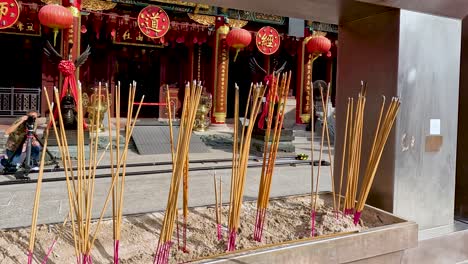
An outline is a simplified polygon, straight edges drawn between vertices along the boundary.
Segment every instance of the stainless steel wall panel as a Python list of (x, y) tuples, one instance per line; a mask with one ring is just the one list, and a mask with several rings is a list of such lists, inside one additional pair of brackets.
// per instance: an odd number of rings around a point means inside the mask
[[(339, 176), (347, 98), (356, 95), (359, 88), (358, 83), (361, 79), (368, 81), (369, 85), (366, 109), (363, 159), (367, 157), (375, 128), (380, 102), (380, 95), (385, 95), (389, 101), (392, 96), (399, 95), (403, 101), (395, 128), (387, 143), (368, 201), (371, 204), (417, 222), (421, 229), (450, 224), (453, 220), (457, 134), (458, 90), (459, 85), (461, 21), (457, 20), (402, 10), (376, 15), (344, 24), (340, 28), (339, 37), (337, 105), (337, 131), (335, 163), (335, 172)], [(426, 138), (429, 134), (430, 119), (440, 119), (440, 134), (443, 140), (440, 150), (435, 152), (426, 152)]]
[[(381, 103), (381, 96), (384, 95), (388, 98), (397, 95), (399, 28), (399, 11), (392, 11), (344, 24), (339, 27), (337, 84), (336, 113), (335, 170), (335, 175), (339, 175), (341, 168), (341, 161), (342, 147), (345, 128), (347, 98), (356, 98), (360, 88), (360, 80), (366, 80), (369, 88), (366, 105), (363, 136), (363, 151), (361, 168), (364, 169), (375, 131), (375, 125), (378, 119), (378, 113)], [(388, 211), (393, 211), (393, 199), (395, 146), (393, 133), (382, 157), (382, 162), (375, 179), (375, 184), (369, 198), (369, 204)], [(340, 186), (337, 181), (334, 186)]]
[[(422, 229), (442, 225), (450, 224), (453, 220), (457, 135), (457, 121), (461, 39), (461, 21), (442, 17), (402, 10), (400, 14), (400, 34), (398, 80), (398, 93), (403, 101), (397, 123), (397, 141), (395, 171), (394, 213), (416, 221)], [(440, 119), (440, 134), (443, 140), (440, 150), (436, 152), (425, 152), (426, 137), (430, 135), (430, 119)], [(414, 137), (414, 146), (405, 151), (406, 147), (410, 140), (403, 142), (405, 134), (407, 139)]]

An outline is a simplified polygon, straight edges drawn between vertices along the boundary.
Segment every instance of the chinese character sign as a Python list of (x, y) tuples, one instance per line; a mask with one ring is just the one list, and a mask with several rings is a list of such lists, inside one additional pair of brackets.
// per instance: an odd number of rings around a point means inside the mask
[[(41, 36), (41, 28), (40, 23), (38, 17), (38, 7), (33, 5), (23, 5), (20, 10), (20, 14), (16, 22), (11, 27), (5, 28), (0, 27), (0, 34), (15, 34), (20, 35), (37, 36)], [(4, 0), (0, 0), (1, 3)], [(0, 21), (2, 20), (0, 17)]]
[(137, 21), (133, 21), (129, 23), (119, 23), (120, 25), (116, 30), (115, 35), (113, 39), (114, 44), (144, 46), (161, 48), (164, 47), (161, 42), (162, 38), (150, 38), (144, 35), (137, 25)]
[(280, 44), (280, 38), (279, 34), (277, 30), (269, 26), (266, 26), (261, 28), (258, 32), (256, 36), (256, 44), (260, 52), (266, 55), (270, 55), (275, 53), (279, 48)]
[(167, 14), (164, 10), (159, 7), (155, 6), (148, 6), (143, 9), (139, 13), (137, 21), (138, 21), (138, 25), (143, 34), (150, 38), (160, 38), (164, 36), (168, 32), (170, 24), (169, 18)]
[(0, 0), (0, 29), (3, 29), (8, 28), (14, 25), (17, 21), (19, 17), (20, 12), (20, 8), (16, 0)]

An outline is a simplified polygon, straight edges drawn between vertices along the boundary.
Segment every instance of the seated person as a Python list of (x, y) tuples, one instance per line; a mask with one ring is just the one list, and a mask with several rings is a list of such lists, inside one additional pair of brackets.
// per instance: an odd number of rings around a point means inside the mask
[[(21, 154), (26, 152), (26, 146), (25, 141), (27, 133), (26, 125), (26, 121), (30, 115), (32, 117), (35, 119), (38, 117), (38, 113), (33, 110), (29, 110), (27, 115), (20, 118), (15, 121), (10, 127), (5, 130), (5, 134), (9, 136), (6, 145), (6, 153), (9, 159), (9, 165), (19, 167), (23, 161), (25, 155)], [(32, 168), (37, 170), (39, 157), (42, 148), (40, 144), (35, 137), (33, 137), (31, 147), (31, 154)], [(34, 130), (36, 129), (36, 125), (34, 125)]]

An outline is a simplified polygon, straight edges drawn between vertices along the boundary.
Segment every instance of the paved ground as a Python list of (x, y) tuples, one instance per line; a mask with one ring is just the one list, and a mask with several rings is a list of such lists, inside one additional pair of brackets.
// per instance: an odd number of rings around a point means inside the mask
[[(127, 177), (124, 210), (126, 215), (164, 210), (166, 205), (170, 179), (170, 174), (166, 173), (158, 174), (151, 174)], [(32, 206), (36, 184), (25, 184), (0, 186), (0, 228), (9, 228), (30, 225)], [(271, 197), (310, 193), (310, 183), (311, 167), (307, 165), (298, 165), (294, 166), (278, 166), (275, 170), (271, 193)], [(68, 210), (68, 199), (66, 193), (66, 187), (64, 182), (48, 182), (43, 184), (40, 207), (39, 223), (62, 222)], [(214, 204), (213, 171), (206, 171), (190, 172), (189, 202), (191, 206)], [(248, 173), (244, 199), (256, 199), (258, 191), (258, 184), (260, 177), (260, 168), (249, 168)], [(96, 217), (102, 207), (110, 185), (110, 179), (97, 179), (94, 212)], [(189, 155), (191, 160), (215, 159), (230, 159), (232, 154), (228, 148), (210, 148), (209, 152)], [(296, 138), (294, 142), (297, 153), (305, 153), (310, 155), (310, 132), (295, 130)], [(169, 161), (171, 155), (153, 155), (141, 156), (132, 150), (128, 157), (128, 163), (135, 163)], [(227, 203), (229, 195), (230, 170), (218, 170), (217, 175), (222, 177), (223, 183), (223, 201)], [(327, 191), (331, 189), (330, 184), (329, 167), (322, 167), (322, 171), (319, 191)], [(169, 168), (168, 166), (159, 166), (157, 167), (139, 167), (130, 169), (130, 171), (144, 171), (152, 169), (157, 170)], [(203, 164), (195, 164), (191, 167), (226, 165), (230, 163), (205, 163)], [(46, 173), (45, 178), (64, 177), (63, 172)], [(319, 149), (318, 140), (315, 140), (314, 155), (317, 160)], [(12, 180), (11, 176), (0, 176), (0, 181)], [(109, 170), (101, 170), (97, 173), (109, 173)], [(206, 132), (201, 134), (224, 133), (223, 132)], [(103, 159), (103, 165), (108, 163), (108, 159)], [(328, 155), (323, 155), (324, 159), (328, 161)]]

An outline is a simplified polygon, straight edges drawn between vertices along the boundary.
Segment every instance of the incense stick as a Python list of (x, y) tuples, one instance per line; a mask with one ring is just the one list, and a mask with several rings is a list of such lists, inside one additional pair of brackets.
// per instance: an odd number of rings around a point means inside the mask
[[(255, 125), (257, 116), (260, 109), (262, 99), (266, 89), (262, 84), (251, 85), (250, 93), (252, 97), (252, 109), (251, 109), (248, 121), (248, 125), (246, 124), (247, 120), (248, 111), (246, 111), (241, 136), (241, 143), (238, 150), (236, 146), (237, 138), (233, 139), (235, 143), (233, 149), (235, 159), (233, 159), (233, 174), (231, 180), (231, 192), (230, 209), (228, 225), (229, 229), (229, 235), (227, 249), (229, 251), (235, 250), (237, 232), (240, 222), (240, 213), (245, 185), (245, 180), (251, 143), (252, 132)], [(236, 85), (236, 97), (240, 96)], [(247, 102), (247, 109), (250, 103), (251, 102)], [(238, 107), (236, 107), (236, 111), (238, 111)]]
[(362, 211), (364, 209), (365, 203), (371, 188), (385, 145), (394, 123), (399, 109), (400, 104), (400, 100), (394, 96), (391, 101), (387, 109), (385, 117), (381, 120), (382, 115), (385, 102), (385, 97), (382, 103), (381, 112), (377, 126), (371, 151), (367, 164), (364, 175), (363, 183), (361, 187), (360, 195), (356, 207), (356, 211), (354, 215), (354, 223), (357, 225), (359, 222)]
[[(42, 181), (44, 173), (45, 158), (48, 141), (50, 125), (48, 125), (45, 131), (45, 138), (43, 146), (43, 150), (41, 156), (40, 166), (38, 176), (34, 201), (32, 219), (31, 228), (31, 232), (30, 236), (28, 254), (27, 252), (28, 258), (28, 264), (32, 263), (35, 239), (37, 228), (37, 220), (38, 216), (39, 206), (41, 191)], [(52, 118), (54, 116), (49, 116)]]
[[(111, 193), (115, 194), (116, 201), (115, 208), (116, 215), (115, 228), (114, 257), (114, 263), (119, 263), (119, 251), (123, 213), (124, 196), (126, 175), (126, 162), (128, 151), (124, 151), (121, 156), (116, 156), (120, 162), (120, 165), (118, 162), (115, 174), (116, 180), (116, 186), (113, 188), (116, 190)], [(125, 129), (125, 142), (129, 142), (131, 137), (132, 125), (133, 108), (136, 92), (137, 83), (134, 80), (130, 87), (130, 92), (128, 100), (127, 111), (127, 115)], [(135, 123), (137, 118), (135, 117)]]
[[(118, 184), (115, 179), (117, 176), (113, 167), (111, 171), (112, 175), (112, 181), (116, 183), (112, 192), (112, 209), (113, 217), (112, 215), (113, 228), (114, 250), (114, 256), (116, 255), (115, 252), (117, 248), (116, 238), (117, 228), (117, 194)], [(120, 100), (120, 80), (116, 86), (115, 109), (115, 116), (116, 128), (115, 132), (116, 140), (116, 158), (120, 157)], [(117, 261), (118, 258), (114, 257), (114, 261)], [(113, 149), (110, 150), (113, 156)]]
[[(89, 146), (89, 159), (85, 158), (84, 127), (84, 114), (82, 100), (81, 84), (78, 86), (77, 103), (77, 152), (76, 177), (73, 176), (73, 170), (68, 148), (68, 140), (66, 136), (60, 106), (57, 107), (58, 111), (60, 130), (58, 130), (54, 119), (52, 122), (62, 158), (64, 164), (70, 208), (69, 216), (71, 220), (71, 225), (73, 233), (76, 257), (78, 263), (85, 264), (92, 263), (91, 253), (102, 219), (102, 215), (106, 208), (111, 195), (114, 194), (113, 203), (121, 207), (113, 207), (114, 221), (113, 231), (117, 242), (120, 235), (119, 227), (122, 221), (123, 191), (124, 183), (120, 193), (114, 193), (114, 185), (117, 179), (113, 158), (112, 136), (111, 131), (109, 131), (110, 142), (101, 155), (98, 155), (98, 147), (100, 134), (98, 130), (100, 125), (101, 113), (100, 111), (103, 100), (107, 102), (107, 109), (109, 112), (109, 93), (106, 88), (106, 95), (103, 96), (101, 83), (100, 83), (96, 94), (97, 100), (93, 106), (93, 122), (92, 127), (95, 129), (89, 133), (92, 135)], [(91, 233), (91, 224), (95, 187), (95, 179), (97, 167), (102, 160), (106, 151), (110, 146), (111, 152), (111, 161), (112, 183), (102, 210), (100, 219), (97, 223), (95, 230)], [(130, 127), (132, 111), (129, 111), (130, 116), (127, 120), (126, 143), (122, 156), (117, 156), (117, 175), (122, 164), (124, 165), (122, 180), (125, 176), (125, 161), (128, 149), (128, 144), (136, 119)], [(129, 102), (133, 106), (134, 92), (134, 88), (131, 93)], [(55, 239), (48, 252), (44, 261), (46, 261), (56, 241)], [(57, 89), (54, 89), (55, 100), (60, 103)], [(46, 92), (46, 98), (50, 111), (52, 107)], [(120, 89), (118, 92), (117, 101), (120, 99)], [(140, 104), (136, 115), (138, 115), (141, 105), (141, 101)], [(108, 119), (109, 130), (112, 130)], [(115, 105), (119, 106), (118, 101)], [(116, 263), (118, 263), (118, 254), (117, 259)], [(115, 194), (119, 195), (117, 198)]]
[(348, 98), (347, 109), (346, 115), (344, 139), (342, 155), (342, 163), (341, 168), (340, 179), (338, 197), (338, 205), (337, 209), (340, 210), (341, 206), (341, 200), (342, 200), (341, 196), (344, 171), (346, 156), (348, 133), (348, 129), (350, 112), (350, 104), (351, 100), (352, 99)]
[(351, 97), (350, 108), (348, 134), (349, 143), (348, 148), (349, 151), (348, 156), (348, 168), (345, 199), (344, 206), (344, 214), (347, 215), (353, 213), (355, 206), (360, 170), (361, 156), (362, 140), (363, 126), (364, 114), (366, 99), (365, 95), (366, 93), (366, 85), (362, 83), (355, 110), (354, 109), (354, 102)]
[(214, 172), (213, 179), (214, 183), (215, 201), (215, 217), (216, 221), (217, 237), (218, 241), (222, 239), (221, 228), (220, 212), (219, 197), (217, 185), (216, 174), (216, 172)]
[[(325, 132), (327, 128), (327, 105), (324, 105), (323, 94), (323, 87), (320, 87), (320, 92), (322, 101), (323, 111), (323, 119), (322, 130), (320, 147), (319, 156), (319, 161), (317, 173), (317, 177), (315, 187), (315, 192), (311, 215), (311, 237), (315, 236), (315, 223), (318, 195), (318, 191), (320, 176), (322, 161), (322, 156), (325, 137)], [(328, 95), (328, 90), (327, 93)]]
[[(189, 168), (189, 155), (188, 157), (190, 145), (188, 142), (184, 166), (183, 179), (183, 234), (183, 245), (182, 249), (184, 253), (188, 252), (187, 247), (187, 232), (188, 210), (188, 190)], [(192, 87), (202, 87), (201, 82), (202, 81), (198, 81), (198, 82), (194, 80), (192, 83)], [(190, 104), (194, 102), (189, 101), (188, 103), (187, 101), (187, 107), (190, 108)], [(187, 122), (189, 120), (185, 119), (183, 119)], [(187, 125), (186, 123), (185, 126)]]
[[(174, 138), (173, 131), (172, 114), (171, 105), (170, 92), (169, 85), (166, 85), (166, 91), (167, 89), (166, 96), (166, 105), (168, 113), (169, 133), (170, 139), (169, 137), (170, 143), (171, 152), (172, 168), (172, 172), (174, 172), (175, 164), (175, 155)], [(176, 221), (177, 241), (177, 245), (179, 249), (180, 247), (179, 224), (178, 219), (178, 210), (176, 210)]]
[[(177, 144), (173, 174), (172, 175), (166, 210), (160, 235), (154, 259), (154, 263), (160, 264), (164, 264), (168, 263), (170, 249), (172, 244), (171, 240), (174, 228), (174, 223), (176, 219), (177, 207), (178, 192), (182, 178), (183, 178), (184, 168), (187, 155), (192, 132), (195, 118), (202, 90), (201, 85), (197, 85), (193, 87), (186, 86), (185, 91), (183, 107)], [(191, 103), (188, 105), (189, 99)]]
[(331, 92), (331, 83), (328, 84), (326, 99), (324, 102), (323, 94), (321, 92), (321, 96), (322, 104), (323, 108), (327, 110), (323, 111), (326, 113), (324, 117), (324, 127), (326, 135), (328, 151), (329, 160), (330, 164), (330, 171), (331, 189), (333, 197), (333, 205), (335, 213), (336, 213), (336, 217), (338, 217), (338, 212), (336, 200), (335, 187), (334, 185), (333, 162), (331, 151), (331, 147), (329, 131), (328, 123), (329, 105), (329, 99)]
[[(74, 187), (75, 185), (71, 183), (74, 179), (70, 176), (69, 171), (72, 175), (72, 168), (68, 166), (71, 165), (71, 161), (70, 164), (67, 159), (68, 156), (62, 155), (65, 153), (70, 153), (64, 149), (67, 148), (68, 151), (67, 141), (66, 138), (62, 138), (59, 134), (57, 128), (56, 123), (54, 118), (51, 118), (52, 124), (61, 156), (64, 169), (67, 189), (69, 201), (69, 214), (71, 219), (72, 233), (73, 238), (74, 242), (75, 252), (76, 257), (79, 258), (79, 248), (77, 236), (77, 232), (75, 224), (75, 217), (78, 216), (78, 213), (76, 205), (76, 196), (74, 192), (75, 188)], [(60, 100), (57, 100), (58, 96), (58, 90), (54, 86), (54, 96), (57, 101), (58, 116), (61, 121)], [(48, 108), (51, 114), (53, 110), (53, 107), (49, 98), (47, 90), (44, 91), (44, 92)]]
[[(264, 154), (262, 167), (262, 171), (257, 202), (257, 209), (256, 222), (254, 232), (254, 240), (261, 242), (261, 239), (264, 227), (270, 194), (271, 186), (275, 163), (283, 126), (285, 107), (290, 84), (291, 72), (288, 74), (283, 74), (281, 79), (278, 79), (275, 84), (275, 77), (273, 74), (273, 82), (268, 95), (270, 104), (268, 107), (268, 116), (267, 127), (264, 142)], [(275, 124), (272, 141), (270, 145), (270, 136), (274, 113), (274, 106), (277, 96), (278, 98), (278, 105), (277, 112), (275, 116)], [(279, 93), (278, 90), (278, 84), (281, 83)]]

